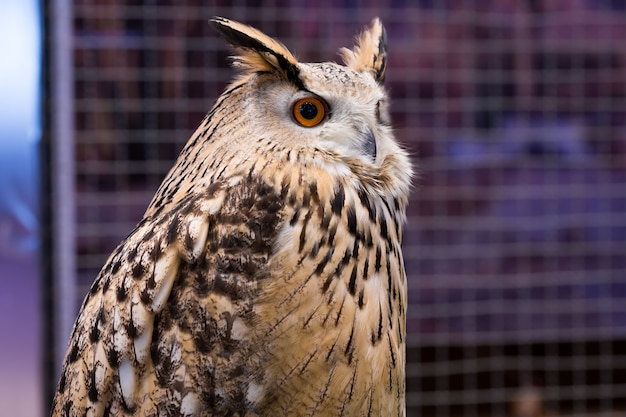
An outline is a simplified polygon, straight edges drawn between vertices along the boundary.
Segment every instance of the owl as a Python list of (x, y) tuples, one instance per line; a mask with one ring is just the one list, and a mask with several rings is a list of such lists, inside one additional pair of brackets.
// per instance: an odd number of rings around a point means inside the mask
[(149, 205), (142, 220), (110, 256), (86, 296), (71, 335), (53, 403), (52, 416), (405, 416), (405, 357), (407, 289), (400, 241), (413, 170), (407, 154), (394, 139), (389, 119), (388, 98), (383, 86), (387, 60), (385, 30), (377, 18), (357, 37), (354, 48), (339, 50), (344, 63), (300, 63), (282, 44), (255, 29), (218, 16), (210, 22), (234, 48), (233, 64), (239, 72), (195, 131)]

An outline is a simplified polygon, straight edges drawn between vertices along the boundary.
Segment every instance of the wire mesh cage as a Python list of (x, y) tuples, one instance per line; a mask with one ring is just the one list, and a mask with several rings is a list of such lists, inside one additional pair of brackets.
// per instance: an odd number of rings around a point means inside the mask
[(419, 169), (403, 244), (409, 287), (407, 366), (407, 416), (588, 415), (626, 410), (626, 84), (626, 8), (622, 2), (605, 0), (457, 0), (383, 1), (364, 7), (350, 1), (328, 2), (243, 1), (206, 3), (201, 1), (77, 0), (73, 1), (73, 112), (75, 143), (76, 278), (79, 296), (71, 301), (77, 305), (113, 248), (132, 230), (181, 148), (233, 75), (227, 60), (229, 48), (206, 24), (209, 17), (219, 15), (246, 22), (283, 41), (303, 61), (337, 60), (336, 49), (351, 44), (353, 35), (377, 14), (387, 27), (389, 50), (387, 85), (391, 95), (394, 126), (401, 143), (412, 151)]

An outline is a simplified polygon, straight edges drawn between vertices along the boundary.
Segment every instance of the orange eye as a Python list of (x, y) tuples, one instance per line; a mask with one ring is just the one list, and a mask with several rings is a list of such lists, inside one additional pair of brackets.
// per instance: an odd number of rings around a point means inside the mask
[(324, 120), (326, 109), (322, 101), (313, 97), (306, 97), (308, 98), (303, 98), (296, 101), (293, 107), (293, 115), (296, 121), (301, 125), (305, 127), (313, 127), (319, 125)]

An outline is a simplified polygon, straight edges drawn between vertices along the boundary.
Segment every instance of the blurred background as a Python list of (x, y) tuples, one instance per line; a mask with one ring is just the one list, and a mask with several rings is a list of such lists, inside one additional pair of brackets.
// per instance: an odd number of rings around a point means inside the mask
[(36, 0), (0, 0), (0, 410), (0, 415), (23, 417), (42, 415), (43, 372), (42, 331), (43, 269), (39, 258), (41, 237), (40, 212), (41, 194), (39, 190), (40, 163), (39, 154), (41, 133), (42, 61), (42, 35), (41, 12)]
[[(81, 300), (111, 251), (132, 229), (187, 139), (234, 74), (227, 64), (228, 47), (206, 23), (211, 16), (219, 15), (249, 23), (280, 39), (303, 61), (338, 60), (336, 49), (352, 44), (353, 34), (377, 15), (387, 27), (389, 56), (387, 79), (397, 137), (415, 158), (420, 174), (413, 192), (403, 247), (409, 283), (407, 397), (407, 416), (624, 416), (626, 411), (626, 4), (621, 0), (435, 0), (331, 1), (69, 0), (1, 0), (2, 67), (20, 68), (2, 77), (0, 141), (0, 401), (11, 416), (46, 415), (67, 339)], [(17, 5), (30, 24), (5, 24), (11, 15)], [(31, 99), (30, 108), (17, 105), (24, 97)], [(31, 115), (19, 120), (15, 113)]]

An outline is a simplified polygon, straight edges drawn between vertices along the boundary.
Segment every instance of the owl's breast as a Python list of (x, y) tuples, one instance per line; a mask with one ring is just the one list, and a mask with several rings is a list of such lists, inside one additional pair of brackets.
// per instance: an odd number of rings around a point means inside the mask
[(275, 238), (273, 254), (269, 260), (267, 278), (259, 285), (259, 295), (254, 308), (259, 351), (263, 364), (261, 383), (253, 385), (250, 391), (251, 400), (259, 401), (267, 415), (365, 415), (399, 415), (404, 414), (404, 348), (406, 291), (405, 274), (400, 250), (399, 229), (393, 203), (369, 196), (363, 191), (340, 182), (332, 181), (320, 174), (313, 177), (300, 176), (294, 186), (289, 179), (282, 179), (282, 194), (286, 200), (283, 223)]

